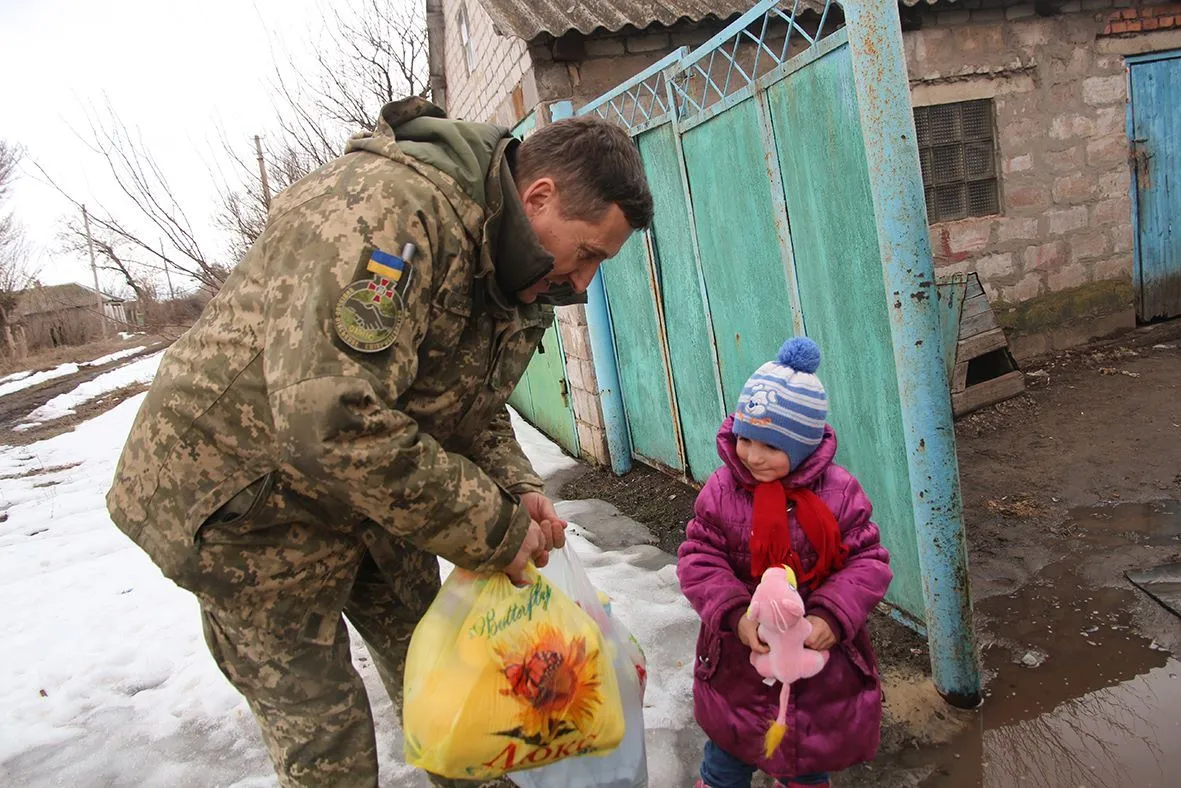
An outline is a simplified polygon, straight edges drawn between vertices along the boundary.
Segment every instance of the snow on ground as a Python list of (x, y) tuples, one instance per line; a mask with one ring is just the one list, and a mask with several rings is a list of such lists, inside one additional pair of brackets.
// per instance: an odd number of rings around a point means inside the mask
[[(60, 436), (24, 447), (0, 447), (0, 507), (9, 517), (0, 527), (0, 597), (8, 601), (0, 609), (0, 709), (0, 785), (44, 786), (71, 785), (258, 788), (276, 784), (256, 726), (245, 703), (218, 671), (203, 642), (196, 600), (161, 576), (147, 557), (111, 524), (103, 502), (122, 444), (143, 398), (142, 394)], [(602, 502), (562, 502), (559, 510), (573, 521), (570, 535), (594, 582), (613, 598), (613, 610), (640, 640), (647, 652), (650, 676), (646, 704), (651, 785), (661, 788), (691, 784), (702, 740), (692, 723), (690, 690), (696, 617), (679, 593), (671, 557), (645, 543), (652, 539), (645, 529)], [(400, 726), (363, 646), (354, 633), (354, 658), (369, 690), (378, 735), (383, 787), (420, 788), (428, 783), (402, 763)], [(535, 429), (513, 417), (520, 439), (544, 476), (567, 472), (576, 465)]]
[[(24, 423), (17, 426), (15, 430), (25, 430), (44, 422), (60, 418), (74, 413), (76, 407), (110, 392), (134, 384), (150, 382), (155, 376), (163, 355), (161, 351), (102, 374), (91, 380), (82, 383), (70, 391), (52, 398), (45, 404), (28, 414)], [(90, 364), (98, 365), (98, 360)], [(136, 351), (145, 349), (140, 347)]]
[(65, 376), (75, 374), (79, 371), (79, 363), (65, 363), (49, 370), (44, 371), (13, 378), (7, 382), (0, 385), (0, 397)]
[(99, 366), (129, 357), (134, 355), (147, 349), (146, 345), (133, 348), (125, 349), (96, 359), (86, 363), (82, 366)]
[(34, 374), (32, 370), (28, 370), (10, 374), (1, 378), (0, 379), (0, 384), (21, 380)]
[(146, 349), (145, 346), (120, 351), (86, 362), (62, 364), (52, 369), (40, 372), (27, 371), (15, 373), (0, 379), (0, 397), (62, 377), (75, 374), (83, 367), (98, 366), (128, 357)]

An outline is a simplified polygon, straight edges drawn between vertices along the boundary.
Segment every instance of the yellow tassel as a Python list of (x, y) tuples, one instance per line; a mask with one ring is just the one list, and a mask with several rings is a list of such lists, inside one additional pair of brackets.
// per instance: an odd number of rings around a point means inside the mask
[(765, 757), (769, 759), (780, 746), (785, 736), (787, 730), (787, 726), (776, 721), (772, 723), (765, 737), (764, 747)]

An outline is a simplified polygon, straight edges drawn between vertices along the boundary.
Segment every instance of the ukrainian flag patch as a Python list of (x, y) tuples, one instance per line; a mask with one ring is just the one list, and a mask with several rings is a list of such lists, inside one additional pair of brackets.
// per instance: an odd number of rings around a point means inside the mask
[(385, 278), (395, 283), (399, 282), (407, 272), (408, 264), (400, 257), (375, 249), (370, 254), (366, 267), (369, 272)]

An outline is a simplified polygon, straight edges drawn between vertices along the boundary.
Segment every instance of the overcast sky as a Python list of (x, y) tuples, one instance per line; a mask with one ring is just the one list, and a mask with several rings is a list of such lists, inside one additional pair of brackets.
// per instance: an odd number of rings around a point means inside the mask
[[(200, 4), (141, 0), (0, 0), (0, 138), (18, 144), (68, 190), (88, 203), (118, 205), (118, 194), (103, 164), (78, 136), (87, 134), (87, 111), (102, 113), (107, 99), (128, 127), (139, 131), (175, 187), (193, 222), (210, 219), (219, 182), (209, 168), (220, 156), (220, 128), (230, 140), (249, 147), (252, 135), (268, 129), (272, 103), (267, 85), (276, 58), (272, 50), (295, 49), (322, 29), (322, 0), (203, 0)], [(70, 206), (51, 189), (41, 184), (27, 161), (10, 203), (33, 245), (43, 283), (92, 282), (88, 260), (59, 252), (55, 235)]]

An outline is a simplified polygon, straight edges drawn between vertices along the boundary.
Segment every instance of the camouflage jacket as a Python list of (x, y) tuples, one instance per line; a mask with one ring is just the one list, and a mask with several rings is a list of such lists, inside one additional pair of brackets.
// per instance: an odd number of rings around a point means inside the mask
[(416, 99), (386, 105), (376, 131), (352, 139), (345, 155), (306, 177), (275, 198), (265, 230), (193, 327), (168, 350), (125, 445), (107, 502), (114, 523), (154, 558), (165, 574), (185, 586), (200, 525), (248, 486), (264, 497), (276, 473), (342, 528), (366, 520), (462, 567), (479, 570), (501, 569), (515, 557), (530, 521), (517, 496), (542, 487), (513, 435), (505, 405), (553, 317), (553, 303), (520, 305), (510, 295), (542, 278), (553, 265), (530, 228), (508, 170), (516, 143), (501, 128), (449, 121), (432, 104)]

